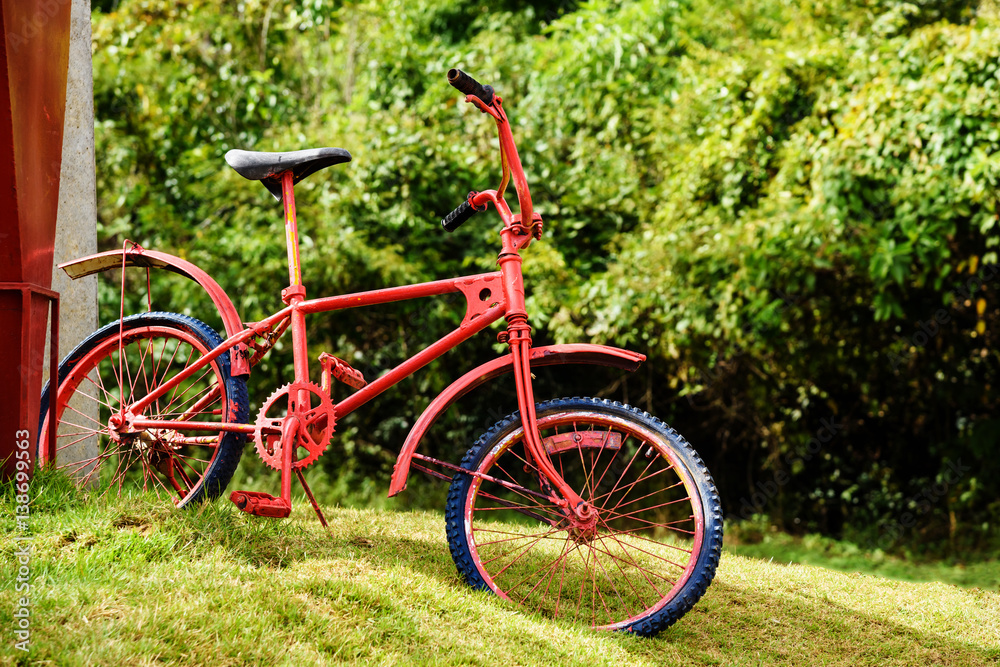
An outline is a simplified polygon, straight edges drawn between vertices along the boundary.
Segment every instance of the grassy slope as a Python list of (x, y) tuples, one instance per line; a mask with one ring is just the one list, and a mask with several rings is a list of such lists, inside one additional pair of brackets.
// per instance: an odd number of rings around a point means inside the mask
[[(936, 583), (907, 583), (801, 565), (784, 566), (731, 554), (725, 555), (715, 582), (700, 604), (678, 624), (655, 640), (591, 632), (574, 623), (529, 616), (492, 596), (471, 591), (459, 581), (446, 546), (441, 514), (329, 509), (330, 535), (322, 530), (307, 504), (300, 503), (290, 522), (246, 518), (224, 502), (187, 513), (146, 501), (118, 501), (99, 507), (72, 504), (67, 510), (39, 503), (33, 518), (32, 660), (52, 664), (306, 665), (342, 662), (371, 664), (750, 665), (788, 664), (861, 665), (1000, 664), (1000, 593)], [(11, 628), (16, 597), (10, 585), (0, 595), (0, 625)], [(25, 660), (8, 634), (0, 649), (0, 664)], [(13, 542), (7, 539), (2, 564), (4, 581), (14, 581)], [(14, 534), (9, 500), (1, 519), (8, 536)]]
[(900, 580), (919, 582), (938, 581), (970, 588), (977, 587), (1000, 591), (1000, 562), (996, 554), (978, 553), (968, 554), (952, 551), (947, 562), (917, 555), (906, 558), (888, 555), (877, 548), (866, 549), (853, 544), (814, 534), (798, 538), (773, 529), (752, 535), (748, 541), (744, 526), (727, 525), (726, 547), (731, 553), (785, 563), (790, 562), (815, 565), (850, 572), (859, 571)]

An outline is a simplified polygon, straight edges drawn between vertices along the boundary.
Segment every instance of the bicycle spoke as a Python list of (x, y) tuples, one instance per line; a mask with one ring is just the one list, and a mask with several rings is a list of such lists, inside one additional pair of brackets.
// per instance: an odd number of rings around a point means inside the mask
[(545, 592), (539, 599), (539, 604), (536, 609), (541, 612), (542, 604), (545, 600), (554, 575), (570, 552), (569, 548), (571, 544), (575, 550), (576, 545), (569, 539), (568, 533), (564, 540), (563, 546), (558, 556), (550, 562), (546, 568), (547, 572), (538, 581), (523, 597), (522, 601), (528, 598), (537, 588), (542, 582), (547, 580)]
[(122, 392), (121, 399), (123, 406), (132, 404), (133, 400), (135, 383), (135, 379), (133, 379), (131, 366), (128, 361), (129, 357), (125, 354), (129, 347), (128, 345), (123, 345), (120, 353), (122, 357), (123, 373), (127, 375), (128, 379), (128, 400), (125, 399), (124, 386), (122, 388)]
[[(56, 453), (88, 439), (94, 437), (94, 433), (89, 432), (84, 435), (76, 440), (71, 441), (71, 442), (59, 445), (56, 448)], [(79, 433), (75, 434), (60, 434), (60, 437), (72, 437), (72, 435), (79, 435)]]
[[(686, 518), (664, 523), (656, 523), (645, 521), (645, 523), (649, 524), (654, 528), (662, 528), (686, 535), (695, 535), (694, 531), (686, 530), (674, 527), (674, 524), (683, 523), (693, 523), (693, 517)], [(634, 533), (642, 531), (648, 531), (651, 529), (647, 526), (628, 529), (614, 529), (614, 534), (622, 535)], [(618, 517), (612, 517), (609, 521), (616, 519)], [(636, 521), (643, 521), (637, 518)]]
[[(655, 461), (655, 459), (649, 462), (640, 474), (638, 478), (621, 489), (625, 492), (618, 500), (618, 505), (621, 505), (634, 487), (644, 481), (657, 475), (661, 474), (670, 470), (670, 468), (662, 469), (647, 477), (646, 473)], [(603, 511), (613, 495), (613, 491), (608, 494), (601, 507)], [(645, 443), (641, 444), (636, 453), (640, 452)]]
[(588, 550), (584, 556), (584, 565), (585, 575), (580, 584), (580, 590), (575, 614), (574, 615), (574, 620), (579, 616), (580, 610), (583, 606), (584, 592), (587, 581), (587, 577), (590, 573), (589, 560), (590, 555), (593, 553), (593, 550)]
[[(616, 509), (639, 502), (654, 495), (668, 491), (679, 486), (683, 486), (684, 482), (681, 480), (673, 484), (658, 488), (655, 490), (639, 498), (631, 500), (626, 503), (621, 503), (612, 508), (607, 508), (610, 510)], [(635, 511), (647, 511), (647, 510), (664, 506), (690, 498), (689, 495), (688, 497), (674, 501)]]
[[(477, 493), (477, 498), (483, 498), (503, 503), (507, 507), (517, 507), (539, 511), (549, 512), (561, 517), (563, 516), (560, 510), (556, 505), (549, 503), (541, 503), (538, 498), (524, 493), (528, 489), (524, 489), (517, 484), (515, 488), (501, 486), (501, 489), (510, 491), (517, 494), (521, 498), (525, 498), (532, 502), (528, 504), (521, 503), (505, 498), (501, 498), (494, 494), (484, 491), (481, 485)], [(477, 505), (477, 509), (482, 510), (488, 510), (492, 508)], [(485, 482), (490, 480), (482, 480)]]
[[(162, 374), (158, 375), (159, 379), (158, 384), (161, 385), (166, 382), (166, 379), (173, 364), (179, 350), (181, 346), (179, 342), (173, 346), (170, 359), (164, 364)], [(164, 339), (164, 350), (166, 346), (166, 339)], [(172, 392), (176, 391), (176, 386)], [(168, 400), (168, 406), (170, 403)]]
[[(607, 539), (612, 539), (617, 543), (622, 546), (623, 550), (626, 544), (631, 548), (667, 563), (683, 570), (685, 566), (675, 562), (661, 555), (643, 549), (635, 545), (619, 540), (613, 535), (609, 535)], [(641, 536), (633, 534), (629, 538), (642, 540), (660, 546), (670, 546), (654, 540), (650, 540)], [(682, 549), (680, 550), (690, 554), (692, 552)]]
[(91, 396), (84, 392), (76, 394), (79, 396), (84, 396), (108, 408), (113, 413), (117, 411), (110, 403), (114, 400), (110, 393), (104, 388), (103, 383), (99, 384), (95, 383), (89, 377), (85, 377), (85, 379), (103, 392), (107, 399), (107, 402), (101, 400), (95, 396)]
[(500, 534), (511, 535), (512, 537), (483, 542), (478, 542), (480, 547), (503, 543), (513, 542), (511, 541), (529, 539), (537, 537), (544, 538), (548, 537), (553, 531), (549, 531), (541, 533), (527, 534), (514, 533), (502, 531), (491, 531), (479, 528), (481, 529), (473, 529), (477, 532), (494, 532)]
[[(622, 534), (634, 534), (640, 531), (650, 531), (649, 527), (636, 528), (631, 530), (613, 529), (608, 522), (618, 519), (612, 516), (611, 518), (603, 522), (609, 533)], [(693, 535), (693, 531), (687, 531), (662, 524), (651, 522), (646, 520), (633, 518), (632, 521), (639, 521), (645, 523), (654, 528), (658, 528), (662, 527), (675, 532), (689, 535)], [(690, 550), (684, 549), (673, 545), (665, 544), (667, 547), (690, 553)], [(659, 544), (657, 540), (650, 540)], [(690, 521), (690, 519), (686, 519), (682, 521)], [(643, 537), (637, 534), (637, 537)]]
[[(214, 369), (210, 363), (205, 369), (199, 377), (193, 380), (187, 379), (187, 387), (181, 394), (176, 397), (178, 401), (187, 393), (197, 388), (202, 380), (210, 373), (214, 373)], [(194, 394), (189, 397), (174, 410), (182, 414), (187, 409), (186, 406), (199, 400), (201, 396), (201, 390), (197, 390)], [(164, 408), (164, 412), (169, 411), (173, 404), (173, 401)]]
[[(669, 472), (672, 468), (664, 468), (653, 473), (647, 476), (641, 477), (623, 487), (613, 489), (607, 493), (597, 497), (605, 499), (601, 506), (601, 510), (606, 509), (605, 506), (615, 492), (621, 490), (625, 492), (619, 500), (616, 506), (620, 506), (628, 494), (635, 486), (664, 473)], [(649, 469), (649, 465), (643, 471), (643, 475)]]
[(641, 566), (629, 555), (621, 545), (616, 543), (618, 547), (622, 549), (622, 556), (615, 555), (608, 550), (604, 551), (620, 570), (635, 592), (637, 599), (642, 600), (646, 599), (648, 595), (644, 595), (635, 589), (631, 579), (622, 567), (622, 563), (626, 564), (631, 569), (638, 573), (655, 594), (655, 599), (662, 599), (664, 595), (651, 579), (649, 575), (653, 576), (667, 582), (671, 587), (674, 586), (675, 582), (662, 574)]
[[(496, 573), (496, 578), (498, 578), (508, 569), (516, 563), (532, 549), (536, 545), (543, 539), (545, 539), (557, 530), (554, 529), (543, 535), (530, 544), (512, 561), (506, 565)], [(484, 566), (502, 557), (507, 554), (501, 554), (488, 561), (483, 561)]]
[[(652, 521), (636, 517), (635, 515), (644, 512), (682, 502), (689, 502), (691, 499), (690, 495), (683, 498), (667, 502), (648, 508), (641, 509), (628, 514), (620, 514), (611, 510), (606, 511), (607, 514), (612, 515), (608, 520), (612, 520), (629, 519), (633, 521), (644, 523), (654, 528), (661, 527), (667, 527), (680, 521), (686, 521), (690, 519), (676, 520), (672, 522), (662, 523)], [(678, 529), (673, 529), (679, 532), (689, 532)]]
[[(190, 366), (191, 360), (195, 352), (195, 348), (193, 346), (189, 346), (188, 355), (181, 369), (178, 374), (185, 371)], [(167, 406), (168, 407), (173, 404), (179, 385), (175, 385), (171, 393)], [(175, 353), (176, 355), (176, 348)]]
[[(123, 464), (128, 453), (119, 451), (118, 463), (114, 472), (111, 478), (111, 482), (102, 495), (103, 497), (113, 487), (117, 484), (119, 496), (121, 493), (122, 487), (122, 483), (124, 480)], [(93, 472), (97, 471), (96, 467)], [(110, 459), (110, 454), (108, 456)]]
[(617, 562), (625, 563), (640, 573), (646, 581), (656, 592), (658, 597), (662, 597), (662, 593), (656, 588), (654, 583), (648, 579), (647, 575), (651, 575), (668, 583), (672, 586), (677, 582), (653, 569), (643, 566), (629, 554), (624, 544), (619, 540), (612, 538), (611, 540), (613, 544), (623, 551), (621, 556), (616, 555), (606, 548), (601, 551)]
[[(160, 349), (160, 354), (157, 356), (155, 364), (152, 370), (152, 376), (156, 379), (160, 378), (160, 365), (163, 359), (163, 354), (166, 348), (167, 340), (165, 337), (162, 341)], [(159, 386), (159, 383), (156, 385)]]
[[(537, 502), (537, 499), (533, 496), (530, 495), (515, 488), (508, 486), (496, 485), (503, 489), (509, 490), (528, 501), (533, 501)], [(511, 483), (515, 486), (519, 487), (520, 486), (515, 480), (511, 479)], [(550, 506), (543, 506), (539, 505), (538, 507), (555, 507), (554, 505)], [(490, 480), (482, 480), (485, 482)]]
[(146, 358), (145, 353), (149, 351), (151, 341), (147, 340), (144, 345), (138, 345), (140, 356), (138, 364), (139, 367), (137, 371), (137, 381), (139, 371), (141, 371), (143, 380), (145, 387), (145, 395), (149, 395), (150, 391), (149, 382), (149, 378), (146, 369)]
[[(646, 597), (638, 591), (632, 581), (632, 577), (629, 576), (621, 565), (621, 559), (608, 552), (611, 561), (621, 574), (625, 582), (632, 591), (634, 598), (642, 604), (642, 600)], [(658, 599), (663, 597), (647, 578), (647, 584), (648, 582), (656, 593)], [(634, 613), (629, 606), (628, 611), (628, 616), (634, 616)], [(640, 571), (640, 574), (646, 579), (645, 574)]]
[[(600, 488), (605, 477), (614, 463), (618, 459), (618, 455), (622, 450), (623, 452), (631, 435), (625, 435), (618, 449), (614, 451), (603, 472), (595, 485), (595, 489)], [(590, 502), (593, 504), (597, 501), (592, 498)], [(609, 436), (610, 434), (610, 426), (609, 428)]]
[[(539, 472), (538, 468), (526, 458), (513, 451), (507, 451), (526, 467), (536, 472)], [(505, 474), (510, 474), (504, 470)], [(499, 463), (495, 464), (500, 467)], [(513, 477), (510, 479), (513, 480)]]
[[(77, 428), (86, 429), (91, 433), (97, 433), (98, 431), (93, 430), (93, 427), (84, 426), (64, 419), (59, 419), (59, 426), (69, 426)], [(74, 409), (81, 416), (95, 422), (99, 428), (101, 427), (100, 422)], [(59, 433), (58, 436), (63, 437), (68, 434)]]
[[(633, 615), (631, 608), (626, 602), (615, 583), (614, 579), (605, 567), (603, 563), (602, 564), (599, 559), (597, 561), (600, 566), (605, 578), (621, 605), (621, 607), (626, 609), (629, 616)], [(612, 618), (613, 616), (612, 612), (606, 608), (608, 614), (608, 618)], [(613, 558), (611, 562), (617, 564), (617, 563)], [(627, 576), (625, 581), (628, 581)]]
[(212, 388), (207, 392), (193, 405), (177, 416), (179, 420), (189, 420), (191, 416), (198, 414), (207, 414), (205, 408), (211, 405), (218, 403), (221, 396), (221, 390), (218, 383), (213, 383)]
[[(592, 588), (592, 596), (596, 595), (600, 600), (607, 617), (611, 617), (612, 613), (600, 588), (597, 584), (597, 577), (598, 573), (596, 567), (593, 571)], [(592, 599), (592, 604), (593, 616), (592, 627), (597, 626), (596, 601)], [(595, 552), (594, 560), (595, 564), (601, 567), (602, 571), (604, 570), (599, 558)], [(597, 551), (592, 549), (592, 551)]]
[[(76, 469), (66, 471), (70, 474), (75, 474), (85, 467), (93, 463), (97, 462), (97, 465), (109, 456), (108, 454), (102, 454), (92, 458), (68, 463), (62, 468), (69, 468), (76, 465)], [(96, 470), (96, 466), (88, 475), (88, 478)]]
[[(594, 499), (595, 505), (597, 500), (606, 496), (609, 496), (614, 493), (630, 468), (641, 451), (641, 447), (638, 447), (629, 462), (619, 476), (611, 490), (606, 494)], [(602, 505), (599, 509), (603, 509)]]
[(183, 481), (186, 486), (187, 492), (194, 488), (194, 483), (184, 470), (183, 465), (175, 467), (175, 469), (177, 474), (181, 475)]

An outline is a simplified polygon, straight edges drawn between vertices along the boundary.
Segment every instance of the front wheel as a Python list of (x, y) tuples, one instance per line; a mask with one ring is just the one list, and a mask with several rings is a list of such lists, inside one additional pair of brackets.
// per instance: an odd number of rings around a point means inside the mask
[[(59, 365), (56, 397), (48, 383), (42, 391), (37, 460), (68, 473), (82, 487), (97, 493), (127, 494), (138, 489), (172, 497), (178, 507), (217, 497), (229, 482), (241, 458), (245, 436), (238, 433), (206, 430), (134, 429), (115, 425), (123, 410), (184, 371), (223, 342), (217, 333), (203, 322), (179, 314), (150, 312), (128, 317), (99, 329), (77, 346)], [(231, 376), (228, 351), (223, 353), (151, 404), (141, 416), (165, 421), (186, 422), (247, 423), (248, 401), (245, 380)], [(42, 456), (48, 436), (49, 400), (56, 400), (57, 431), (55, 460), (45, 461)]]
[(489, 590), (532, 611), (579, 620), (597, 629), (622, 630), (650, 637), (670, 626), (698, 601), (712, 580), (721, 554), (723, 527), (720, 500), (709, 472), (692, 447), (665, 423), (636, 408), (603, 399), (571, 398), (537, 404), (538, 425), (544, 446), (558, 473), (597, 513), (596, 525), (581, 531), (550, 498), (553, 493), (526, 451), (520, 417), (516, 412), (495, 425), (474, 444), (460, 465), (472, 474), (456, 473), (450, 488), (446, 511), (447, 532), (452, 556), (462, 576), (474, 588)]

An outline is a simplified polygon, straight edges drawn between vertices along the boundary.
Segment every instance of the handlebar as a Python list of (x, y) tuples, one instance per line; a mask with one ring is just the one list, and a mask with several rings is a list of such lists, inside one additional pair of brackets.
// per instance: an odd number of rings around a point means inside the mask
[(447, 77), (450, 84), (461, 92), (467, 95), (472, 95), (480, 99), (485, 105), (491, 105), (494, 97), (494, 89), (488, 85), (482, 85), (473, 78), (459, 69), (454, 68), (449, 70)]
[[(470, 194), (467, 200), (460, 205), (441, 221), (446, 231), (454, 231), (479, 210), (484, 210), (488, 200), (496, 205), (506, 229), (501, 234), (506, 247), (508, 240), (516, 236), (522, 240), (513, 244), (519, 249), (526, 246), (541, 233), (541, 219), (533, 211), (529, 189), (506, 115), (502, 107), (502, 100), (490, 85), (483, 85), (456, 67), (448, 71), (448, 81), (454, 87), (467, 95), (467, 100), (492, 117), (496, 121), (499, 137), (502, 174), (501, 182), (496, 190)], [(504, 199), (504, 192), (512, 179), (516, 189), (520, 213), (514, 217)]]
[(441, 222), (442, 227), (449, 233), (457, 229), (469, 219), (478, 212), (485, 210), (485, 206), (477, 209), (471, 202), (471, 198), (476, 193), (470, 193), (469, 198), (444, 217)]

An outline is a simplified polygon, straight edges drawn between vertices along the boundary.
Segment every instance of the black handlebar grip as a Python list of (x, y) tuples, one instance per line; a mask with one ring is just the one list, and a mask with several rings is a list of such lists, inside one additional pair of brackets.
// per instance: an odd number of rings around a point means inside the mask
[(448, 71), (448, 80), (450, 84), (461, 92), (467, 95), (473, 95), (481, 100), (484, 104), (488, 105), (492, 104), (494, 95), (494, 89), (488, 85), (482, 85), (470, 76), (458, 69), (453, 68)]
[(441, 223), (443, 228), (449, 232), (453, 232), (470, 218), (478, 211), (466, 200), (442, 219)]

